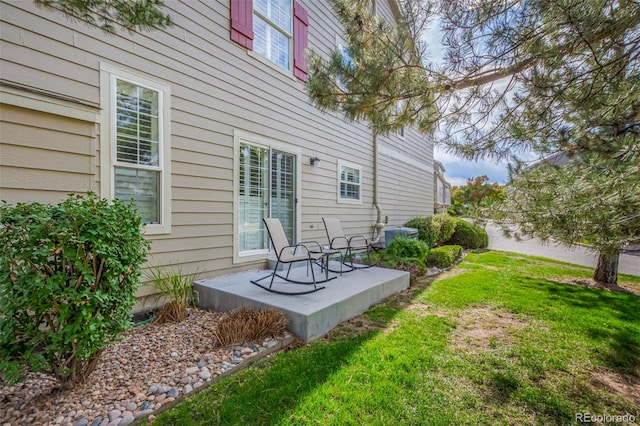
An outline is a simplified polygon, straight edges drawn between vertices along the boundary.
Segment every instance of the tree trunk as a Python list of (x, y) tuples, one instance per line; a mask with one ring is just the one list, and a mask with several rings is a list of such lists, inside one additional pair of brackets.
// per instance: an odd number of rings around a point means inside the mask
[(610, 285), (617, 285), (618, 268), (619, 260), (619, 252), (612, 256), (601, 252), (599, 255), (597, 267), (592, 278), (598, 282)]

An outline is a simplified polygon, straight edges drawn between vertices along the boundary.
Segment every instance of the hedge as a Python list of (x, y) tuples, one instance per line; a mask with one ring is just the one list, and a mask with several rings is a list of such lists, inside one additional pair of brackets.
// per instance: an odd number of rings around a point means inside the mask
[(403, 225), (406, 227), (414, 228), (418, 230), (418, 239), (426, 243), (429, 249), (436, 245), (439, 230), (433, 222), (432, 217), (417, 217), (410, 220)]
[(486, 248), (488, 245), (488, 236), (485, 230), (477, 226), (462, 219), (456, 218), (457, 223), (453, 234), (450, 239), (445, 243), (448, 245), (459, 245), (466, 249), (473, 249)]
[(438, 231), (436, 242), (436, 246), (441, 246), (452, 237), (456, 227), (458, 219), (448, 214), (442, 213), (432, 215), (432, 221), (433, 225)]
[(429, 266), (435, 266), (439, 268), (443, 268), (451, 266), (462, 254), (463, 248), (458, 245), (444, 245), (431, 250), (426, 257), (426, 264)]
[(420, 262), (424, 262), (425, 257), (430, 249), (425, 242), (409, 238), (394, 238), (386, 248), (386, 253), (402, 259), (415, 259)]

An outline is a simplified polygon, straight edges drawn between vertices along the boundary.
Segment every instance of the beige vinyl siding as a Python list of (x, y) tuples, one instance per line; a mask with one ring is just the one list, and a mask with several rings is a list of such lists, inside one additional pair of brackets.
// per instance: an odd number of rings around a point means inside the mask
[(96, 124), (6, 104), (1, 104), (0, 110), (0, 199), (13, 203), (33, 201), (52, 203), (65, 199), (68, 193), (82, 193), (88, 190), (96, 190), (95, 177), (97, 171), (95, 157)]
[[(373, 203), (373, 147), (371, 131), (362, 123), (351, 123), (334, 113), (323, 113), (311, 105), (304, 84), (289, 73), (268, 65), (229, 39), (229, 0), (166, 2), (166, 10), (176, 24), (167, 30), (132, 34), (122, 31), (108, 36), (96, 28), (68, 20), (61, 14), (35, 7), (32, 1), (0, 1), (0, 18), (2, 26), (2, 78), (13, 85), (42, 91), (77, 100), (88, 105), (100, 106), (100, 63), (171, 87), (171, 234), (150, 236), (153, 254), (149, 261), (150, 265), (180, 265), (185, 273), (200, 271), (205, 278), (263, 266), (263, 262), (234, 264), (234, 130), (249, 132), (279, 144), (301, 147), (301, 197), (297, 206), (301, 213), (301, 240), (326, 239), (321, 220), (323, 216), (340, 217), (347, 232), (371, 235), (376, 213)], [(100, 190), (99, 156), (95, 123), (69, 123), (69, 119), (57, 118), (40, 127), (31, 125), (38, 133), (54, 127), (75, 134), (74, 126), (89, 127), (90, 142), (78, 152), (72, 139), (61, 141), (56, 154), (77, 162), (82, 173), (57, 170), (46, 164), (36, 164), (44, 178), (51, 177), (51, 189), (30, 188), (24, 198), (39, 200), (51, 192), (57, 195), (72, 191)], [(328, 3), (324, 1), (301, 0), (309, 15), (309, 46), (325, 55), (333, 48), (340, 29)], [(423, 201), (408, 196), (396, 201), (393, 187), (419, 184), (414, 177), (387, 170), (396, 164), (381, 167), (381, 206), (394, 221), (424, 209)], [(337, 175), (338, 159), (362, 166), (362, 205), (337, 204)], [(431, 164), (429, 149), (409, 137), (404, 141), (384, 138), (385, 144), (409, 157), (424, 157), (425, 163)], [(17, 166), (2, 164), (2, 177), (13, 174)], [(26, 144), (24, 137), (14, 131), (12, 145)], [(42, 157), (48, 160), (47, 147), (30, 146), (23, 149), (42, 150)], [(316, 167), (309, 164), (309, 157), (318, 157), (321, 161)], [(138, 295), (149, 295), (153, 290), (143, 286)], [(59, 173), (67, 177), (56, 180)], [(23, 125), (36, 122), (32, 118)]]

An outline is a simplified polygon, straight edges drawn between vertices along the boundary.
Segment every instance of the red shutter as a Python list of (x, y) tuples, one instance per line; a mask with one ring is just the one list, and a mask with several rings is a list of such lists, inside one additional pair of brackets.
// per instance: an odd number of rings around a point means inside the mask
[(308, 46), (308, 27), (309, 23), (308, 19), (308, 15), (306, 11), (298, 2), (294, 1), (294, 25), (293, 29), (294, 59), (294, 75), (299, 79), (303, 81), (307, 81), (308, 70), (306, 61), (305, 52)]
[(251, 50), (253, 49), (253, 23), (252, 25), (253, 11), (252, 0), (230, 0), (231, 18), (231, 39), (241, 45)]

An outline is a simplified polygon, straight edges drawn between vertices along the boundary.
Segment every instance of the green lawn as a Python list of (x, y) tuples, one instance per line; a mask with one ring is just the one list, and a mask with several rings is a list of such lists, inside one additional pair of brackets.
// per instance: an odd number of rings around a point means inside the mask
[[(640, 423), (640, 296), (588, 288), (560, 283), (575, 278), (589, 278), (592, 270), (539, 258), (496, 252), (470, 254), (456, 268), (432, 280), (418, 280), (410, 290), (370, 309), (366, 314), (341, 325), (328, 338), (277, 355), (218, 382), (158, 417), (156, 425), (271, 424), (366, 425), (537, 424), (575, 424), (575, 412), (599, 415), (633, 415)], [(620, 276), (621, 284), (640, 288), (640, 278)]]

